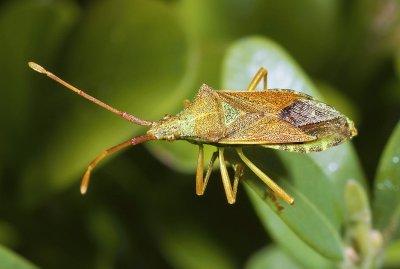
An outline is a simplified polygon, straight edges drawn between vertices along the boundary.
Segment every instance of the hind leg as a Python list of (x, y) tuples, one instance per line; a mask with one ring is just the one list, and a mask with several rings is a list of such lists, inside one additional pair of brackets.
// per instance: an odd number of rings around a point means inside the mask
[(260, 82), (262, 79), (263, 81), (263, 90), (267, 90), (267, 78), (268, 72), (265, 68), (261, 67), (255, 75), (246, 90), (247, 91), (255, 91), (257, 86)]

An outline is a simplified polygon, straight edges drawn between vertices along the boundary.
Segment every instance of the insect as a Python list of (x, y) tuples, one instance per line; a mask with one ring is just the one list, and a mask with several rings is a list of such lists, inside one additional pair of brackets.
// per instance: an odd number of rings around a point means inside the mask
[[(36, 63), (28, 62), (29, 66), (34, 70), (47, 76), (83, 97), (135, 124), (151, 127), (145, 135), (134, 137), (101, 153), (90, 163), (83, 177), (80, 190), (82, 194), (86, 193), (88, 187), (91, 172), (98, 162), (108, 155), (127, 147), (137, 145), (150, 140), (186, 140), (198, 146), (199, 150), (196, 173), (196, 195), (203, 195), (205, 191), (214, 163), (218, 158), (222, 180), (228, 203), (235, 203), (239, 179), (243, 173), (243, 164), (233, 164), (234, 175), (233, 186), (229, 176), (224, 155), (225, 148), (230, 147), (235, 149), (242, 162), (246, 165), (269, 187), (271, 192), (289, 204), (293, 204), (295, 200), (244, 155), (243, 147), (256, 145), (285, 151), (306, 153), (321, 151), (340, 144), (358, 134), (352, 121), (332, 107), (314, 99), (308, 95), (288, 89), (267, 89), (267, 72), (266, 68), (260, 68), (253, 78), (245, 91), (216, 91), (206, 84), (202, 85), (192, 102), (186, 102), (183, 110), (176, 115), (167, 115), (157, 122), (140, 119), (132, 115), (114, 108), (78, 89), (48, 71)], [(203, 144), (209, 144), (214, 146), (218, 149), (212, 155), (208, 169), (204, 177), (204, 161)], [(257, 86), (263, 80), (263, 90), (259, 91), (255, 90)]]

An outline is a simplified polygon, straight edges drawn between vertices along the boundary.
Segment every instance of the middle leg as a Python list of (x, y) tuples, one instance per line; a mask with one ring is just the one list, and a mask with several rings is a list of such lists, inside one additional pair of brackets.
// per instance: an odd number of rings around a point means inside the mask
[(232, 186), (227, 169), (224, 156), (224, 148), (220, 147), (221, 148), (218, 148), (220, 164), (220, 170), (223, 184), (227, 199), (228, 203), (230, 204), (234, 204), (236, 200), (237, 190), (239, 178), (241, 176), (243, 169), (242, 171), (242, 166), (238, 165), (234, 166), (235, 175), (234, 179), (233, 188)]

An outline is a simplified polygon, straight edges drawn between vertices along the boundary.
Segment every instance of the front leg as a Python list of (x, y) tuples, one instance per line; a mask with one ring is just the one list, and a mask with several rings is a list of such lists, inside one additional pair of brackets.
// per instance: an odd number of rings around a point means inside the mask
[(205, 177), (203, 179), (204, 167), (204, 150), (203, 145), (199, 145), (199, 152), (197, 165), (196, 182), (196, 194), (200, 196), (204, 194), (206, 188), (214, 165), (217, 158), (219, 157), (220, 161), (220, 168), (224, 189), (227, 197), (228, 203), (232, 204), (235, 203), (236, 199), (238, 184), (240, 178), (243, 174), (243, 168), (244, 168), (242, 164), (237, 164), (233, 165), (234, 173), (234, 181), (232, 186), (227, 169), (224, 156), (224, 148), (218, 148), (218, 150), (214, 152), (211, 158)]
[(196, 194), (200, 196), (204, 194), (206, 188), (212, 171), (212, 169), (218, 156), (218, 151), (214, 152), (210, 161), (206, 174), (205, 178), (203, 178), (204, 168), (204, 149), (203, 144), (199, 145), (199, 152), (197, 165), (196, 180)]

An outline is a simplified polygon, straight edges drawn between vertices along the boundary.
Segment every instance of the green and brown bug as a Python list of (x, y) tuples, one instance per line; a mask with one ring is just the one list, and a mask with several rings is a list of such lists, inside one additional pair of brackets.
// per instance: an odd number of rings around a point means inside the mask
[[(234, 173), (233, 186), (229, 177), (224, 156), (224, 148), (229, 147), (235, 148), (242, 162), (250, 168), (271, 190), (272, 194), (279, 197), (289, 204), (294, 204), (294, 199), (257, 167), (244, 155), (242, 147), (254, 145), (293, 152), (305, 153), (321, 151), (340, 144), (358, 134), (352, 121), (332, 107), (314, 99), (308, 95), (288, 89), (267, 89), (267, 70), (261, 67), (250, 83), (246, 91), (216, 91), (204, 83), (192, 102), (186, 103), (184, 109), (176, 115), (168, 115), (156, 122), (143, 120), (125, 112), (120, 111), (108, 105), (78, 89), (46, 70), (36, 63), (28, 62), (29, 66), (36, 71), (44, 74), (85, 98), (133, 123), (144, 126), (151, 126), (145, 135), (136, 137), (106, 150), (95, 158), (89, 165), (83, 177), (81, 185), (81, 194), (87, 191), (91, 172), (98, 162), (108, 155), (123, 148), (136, 145), (151, 140), (186, 140), (199, 146), (199, 153), (197, 162), (196, 185), (196, 195), (203, 195), (205, 191), (214, 163), (218, 157), (222, 180), (228, 203), (235, 203), (239, 178), (242, 174), (243, 166), (239, 164), (233, 165)], [(217, 148), (212, 157), (206, 174), (204, 177), (204, 167), (203, 144), (210, 144)], [(263, 80), (264, 86), (262, 91), (255, 91), (256, 87)]]

